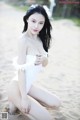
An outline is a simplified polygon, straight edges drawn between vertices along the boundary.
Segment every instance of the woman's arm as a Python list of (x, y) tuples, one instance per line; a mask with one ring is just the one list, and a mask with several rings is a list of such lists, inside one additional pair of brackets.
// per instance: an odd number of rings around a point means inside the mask
[(25, 70), (19, 70), (18, 73), (18, 77), (19, 81), (18, 79), (19, 87), (22, 99), (26, 99), (26, 82), (25, 78), (26, 80), (25, 75)]
[[(19, 42), (18, 46), (19, 44), (18, 49), (18, 64), (21, 65), (25, 64), (26, 62), (26, 47), (25, 40), (24, 39), (20, 39)], [(19, 69), (18, 72), (18, 77), (19, 81), (18, 79), (19, 83), (19, 87), (21, 95), (22, 98), (26, 98), (26, 80), (25, 73), (25, 69)]]
[[(19, 85), (19, 87), (21, 95), (21, 110), (26, 113), (29, 113), (31, 107), (30, 102), (27, 95), (26, 90), (26, 83), (27, 85), (26, 80), (26, 73), (24, 72), (26, 72), (24, 67), (21, 67), (18, 71), (18, 77), (19, 81), (18, 79)], [(17, 50), (19, 50), (18, 54), (19, 52), (18, 57), (18, 64), (22, 66), (22, 65), (26, 64), (26, 55), (27, 47), (25, 39), (20, 39), (19, 44), (19, 49)]]

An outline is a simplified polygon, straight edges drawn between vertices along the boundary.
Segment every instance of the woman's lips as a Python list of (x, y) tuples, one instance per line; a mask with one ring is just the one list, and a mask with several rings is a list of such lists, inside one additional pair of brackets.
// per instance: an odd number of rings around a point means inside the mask
[(38, 32), (38, 30), (34, 29), (33, 30), (34, 32)]

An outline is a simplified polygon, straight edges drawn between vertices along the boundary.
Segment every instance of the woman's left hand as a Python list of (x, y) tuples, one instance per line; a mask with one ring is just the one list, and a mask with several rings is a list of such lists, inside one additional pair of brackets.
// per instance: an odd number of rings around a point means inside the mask
[(40, 55), (36, 55), (36, 58), (35, 65), (43, 64), (41, 65), (45, 67), (48, 63), (48, 59), (44, 56)]

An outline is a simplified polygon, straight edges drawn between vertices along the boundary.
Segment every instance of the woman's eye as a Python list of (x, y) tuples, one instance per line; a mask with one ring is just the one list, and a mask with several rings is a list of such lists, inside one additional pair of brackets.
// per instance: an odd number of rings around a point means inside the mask
[(32, 22), (34, 23), (37, 22), (33, 20)]
[(42, 25), (45, 23), (41, 22), (39, 23)]

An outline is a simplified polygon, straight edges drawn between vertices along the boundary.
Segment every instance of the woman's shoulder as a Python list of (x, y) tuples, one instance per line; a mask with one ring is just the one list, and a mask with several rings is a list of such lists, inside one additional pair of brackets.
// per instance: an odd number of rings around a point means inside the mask
[(24, 44), (28, 43), (28, 39), (26, 35), (24, 34), (26, 33), (22, 33), (19, 38), (18, 42), (20, 43), (18, 44)]

